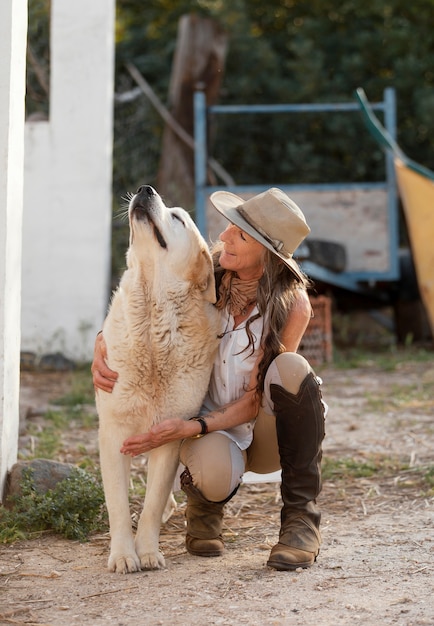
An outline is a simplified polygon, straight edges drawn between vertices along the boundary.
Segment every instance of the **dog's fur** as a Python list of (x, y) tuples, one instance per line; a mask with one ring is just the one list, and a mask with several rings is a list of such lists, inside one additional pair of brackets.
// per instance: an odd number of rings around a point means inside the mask
[(99, 434), (101, 468), (110, 524), (111, 550), (108, 562), (108, 570), (122, 573), (164, 567), (164, 559), (158, 548), (161, 519), (170, 494), (178, 463), (179, 441), (156, 448), (149, 453), (146, 496), (135, 539), (132, 534), (128, 497), (130, 458), (119, 452), (125, 438), (147, 431), (164, 419), (178, 417), (185, 419), (196, 416), (206, 392), (217, 345), (218, 314), (213, 305), (215, 301), (215, 286), (212, 262), (208, 247), (187, 212), (180, 208), (167, 208), (155, 190), (149, 186), (142, 186), (131, 200), (129, 207), (130, 241), (127, 257), (127, 268), (113, 297), (103, 330), (108, 352), (108, 365), (120, 375), (111, 394), (98, 390), (96, 400), (100, 423)]

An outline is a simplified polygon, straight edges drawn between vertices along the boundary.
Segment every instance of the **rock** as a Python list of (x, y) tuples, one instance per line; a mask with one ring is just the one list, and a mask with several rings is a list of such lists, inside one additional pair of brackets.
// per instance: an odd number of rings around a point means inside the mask
[(37, 369), (37, 357), (36, 353), (29, 351), (21, 351), (20, 356), (20, 367), (21, 371), (33, 371)]
[(21, 486), (23, 471), (28, 468), (32, 470), (32, 477), (34, 482), (35, 488), (38, 493), (44, 493), (53, 488), (61, 481), (69, 477), (72, 471), (76, 467), (72, 464), (43, 459), (34, 459), (29, 461), (18, 461), (11, 469), (8, 475), (5, 492), (5, 498), (8, 496), (17, 496), (21, 495)]
[(61, 353), (57, 352), (58, 353), (47, 354), (43, 355), (40, 360), (39, 365), (39, 369), (42, 371), (70, 371), (75, 369), (75, 363), (71, 360), (67, 358)]

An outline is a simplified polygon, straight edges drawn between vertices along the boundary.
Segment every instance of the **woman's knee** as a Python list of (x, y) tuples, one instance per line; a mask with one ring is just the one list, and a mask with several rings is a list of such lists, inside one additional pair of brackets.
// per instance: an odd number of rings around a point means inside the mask
[(199, 439), (188, 439), (183, 442), (180, 452), (180, 460), (189, 470), (196, 488), (200, 490), (205, 498), (213, 502), (223, 502), (236, 488), (240, 484), (245, 467), (243, 454), (236, 444), (226, 436), (220, 433), (211, 433)]
[(297, 394), (300, 388), (301, 384), (312, 370), (308, 361), (301, 354), (290, 352), (284, 352), (277, 356), (270, 365), (266, 375), (265, 384), (268, 388), (270, 384), (276, 384), (281, 386), (287, 391), (293, 394)]

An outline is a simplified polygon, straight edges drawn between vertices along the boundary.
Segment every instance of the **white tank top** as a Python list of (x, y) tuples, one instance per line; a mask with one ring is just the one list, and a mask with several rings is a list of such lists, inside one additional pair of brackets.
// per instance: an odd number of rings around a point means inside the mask
[[(222, 336), (214, 363), (209, 388), (202, 407), (201, 414), (205, 414), (239, 398), (243, 395), (249, 384), (251, 374), (257, 359), (264, 323), (262, 316), (252, 322), (250, 326), (254, 341), (254, 353), (250, 347), (243, 353), (243, 349), (248, 345), (248, 337), (245, 330), (247, 319), (234, 329), (234, 317), (224, 310), (221, 317), (221, 332)], [(249, 446), (253, 437), (253, 428), (255, 420), (251, 422), (237, 426), (222, 432), (232, 439), (243, 450)], [(249, 319), (258, 314), (256, 305), (250, 314)]]

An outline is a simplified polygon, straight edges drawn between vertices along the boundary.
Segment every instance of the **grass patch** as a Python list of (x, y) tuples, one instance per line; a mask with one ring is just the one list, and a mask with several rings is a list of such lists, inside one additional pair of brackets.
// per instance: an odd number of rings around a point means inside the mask
[(429, 466), (425, 471), (423, 476), (424, 480), (429, 488), (431, 489), (431, 495), (434, 495), (434, 466)]
[[(27, 431), (31, 438), (30, 450), (26, 450), (24, 455), (27, 460), (35, 458), (58, 459), (63, 451), (63, 436), (76, 429), (89, 430), (96, 429), (98, 425), (98, 417), (94, 408), (94, 390), (89, 368), (74, 370), (71, 376), (70, 390), (64, 395), (52, 401), (53, 408), (51, 408), (43, 415), (42, 424), (40, 419), (29, 422)], [(88, 467), (92, 464), (87, 457), (88, 453), (84, 445), (80, 445), (74, 451), (74, 459), (77, 464), (84, 467)]]
[(41, 430), (34, 425), (30, 425), (28, 431), (32, 438), (33, 445), (31, 455), (26, 455), (26, 459), (37, 458), (54, 459), (59, 456), (62, 448), (61, 435), (61, 431), (59, 428), (48, 425)]
[(331, 481), (339, 488), (345, 487), (345, 483), (350, 483), (362, 479), (370, 479), (392, 481), (392, 485), (398, 489), (411, 489), (417, 492), (418, 497), (434, 497), (434, 465), (423, 465), (410, 467), (408, 461), (398, 458), (376, 455), (372, 455), (366, 459), (360, 460), (352, 457), (336, 458), (324, 456), (322, 467), (322, 473), (323, 481)]
[(106, 528), (107, 522), (104, 501), (104, 495), (101, 480), (97, 477), (77, 468), (72, 470), (71, 475), (57, 484), (55, 488), (41, 494), (36, 490), (32, 474), (32, 469), (24, 470), (21, 484), (22, 494), (9, 498), (7, 502), (8, 508), (0, 507), (0, 543), (8, 543), (21, 539), (27, 539), (44, 531), (51, 531), (64, 536), (69, 539), (85, 541), (92, 532)]
[(434, 406), (434, 399), (432, 393), (432, 383), (420, 383), (409, 385), (394, 385), (383, 394), (376, 394), (368, 393), (366, 396), (366, 407), (369, 411), (380, 412), (384, 412), (399, 409), (401, 410), (406, 409), (428, 409)]
[(56, 400), (56, 404), (67, 407), (73, 407), (77, 405), (93, 404), (95, 394), (90, 371), (83, 370), (77, 370), (73, 373), (70, 391)]
[(383, 371), (395, 371), (403, 361), (412, 362), (429, 362), (434, 363), (434, 352), (423, 348), (409, 347), (399, 347), (393, 346), (385, 350), (376, 352), (370, 351), (360, 348), (335, 349), (333, 365), (338, 369), (348, 369), (361, 368), (365, 369), (374, 367)]
[(346, 458), (336, 459), (328, 457), (324, 457), (322, 467), (322, 475), (324, 480), (331, 480), (340, 479), (344, 480), (349, 477), (354, 478), (359, 478), (372, 477), (380, 471), (380, 465), (378, 462), (370, 461), (358, 461), (353, 458)]
[(71, 380), (71, 389), (64, 395), (56, 399), (55, 404), (63, 408), (63, 414), (67, 421), (74, 420), (75, 424), (85, 428), (94, 428), (97, 422), (97, 417), (94, 412), (90, 413), (88, 409), (89, 406), (94, 407), (95, 393), (89, 367), (84, 367), (75, 371)]
[(387, 456), (373, 455), (365, 459), (361, 460), (351, 457), (337, 458), (325, 457), (323, 461), (323, 476), (325, 480), (331, 480), (352, 478), (391, 477), (408, 470), (409, 466), (408, 462), (398, 458), (394, 458)]

